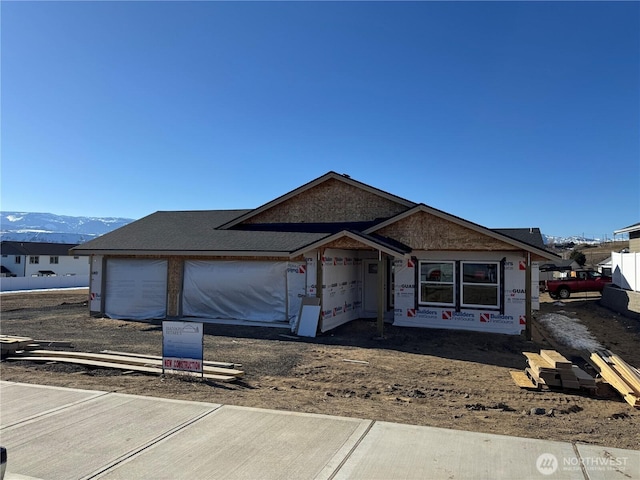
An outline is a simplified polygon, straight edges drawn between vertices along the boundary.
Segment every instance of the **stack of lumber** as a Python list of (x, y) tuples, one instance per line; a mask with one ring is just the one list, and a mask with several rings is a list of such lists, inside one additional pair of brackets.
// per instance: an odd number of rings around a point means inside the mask
[(34, 340), (29, 337), (25, 337), (9, 335), (0, 335), (0, 342), (2, 357), (3, 358), (8, 355), (14, 354), (19, 351), (24, 350), (32, 350), (47, 347), (62, 347), (66, 348), (71, 347), (71, 343), (67, 341), (39, 340)]
[(17, 350), (23, 350), (34, 341), (28, 337), (23, 337), (7, 335), (0, 335), (0, 351), (3, 358), (8, 355), (14, 354)]
[[(24, 350), (7, 357), (7, 361), (24, 361), (57, 362), (78, 364), (91, 367), (112, 368), (135, 372), (163, 374), (162, 363), (162, 357), (150, 356), (117, 352), (105, 353), (96, 353), (44, 350)], [(233, 382), (243, 375), (243, 371), (232, 368), (235, 364), (203, 361), (203, 378), (220, 382)]]
[(528, 352), (523, 352), (527, 359), (528, 365), (524, 373), (520, 372), (511, 372), (512, 377), (517, 385), (523, 388), (539, 388), (543, 386), (577, 390), (580, 389), (595, 390), (596, 386), (595, 379), (586, 372), (575, 365), (555, 350), (541, 350), (539, 354)]
[(597, 369), (604, 380), (608, 383), (620, 393), (626, 402), (636, 408), (640, 408), (640, 371), (636, 368), (625, 362), (622, 358), (608, 350), (598, 350), (591, 352), (590, 360)]

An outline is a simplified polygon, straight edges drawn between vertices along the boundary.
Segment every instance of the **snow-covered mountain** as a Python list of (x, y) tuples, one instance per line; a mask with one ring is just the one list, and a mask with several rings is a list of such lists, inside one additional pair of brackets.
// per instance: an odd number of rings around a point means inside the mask
[(133, 221), (133, 219), (104, 217), (85, 217), (65, 216), (47, 213), (8, 212), (2, 211), (0, 215), (0, 240), (61, 243), (80, 244), (121, 227)]
[(567, 237), (553, 236), (542, 234), (544, 243), (547, 245), (554, 244), (567, 244), (571, 243), (576, 244), (587, 244), (598, 245), (602, 243), (602, 239), (595, 239), (587, 238), (580, 236), (573, 236)]

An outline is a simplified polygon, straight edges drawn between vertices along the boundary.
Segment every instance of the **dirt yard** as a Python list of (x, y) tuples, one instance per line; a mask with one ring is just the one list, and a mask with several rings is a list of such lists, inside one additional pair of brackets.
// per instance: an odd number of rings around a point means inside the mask
[[(375, 322), (355, 321), (315, 339), (293, 339), (285, 329), (208, 325), (205, 329), (205, 359), (242, 364), (245, 375), (241, 382), (221, 384), (177, 377), (124, 373), (118, 370), (88, 368), (59, 363), (1, 362), (0, 377), (4, 380), (228, 404), (355, 417), (464, 430), (640, 449), (640, 412), (625, 403), (611, 387), (599, 381), (596, 394), (522, 390), (514, 384), (508, 371), (525, 369), (524, 351), (538, 352), (542, 348), (555, 348), (582, 367), (586, 365), (579, 352), (563, 346), (539, 326), (534, 326), (534, 343), (517, 336), (386, 326), (385, 339), (377, 340)], [(88, 313), (86, 289), (54, 292), (0, 294), (1, 333), (47, 340), (71, 341), (74, 351), (99, 352), (106, 349), (161, 356), (161, 324), (93, 318)], [(598, 341), (636, 367), (640, 365), (640, 322), (626, 319), (598, 305), (598, 294), (568, 300), (564, 306), (556, 306), (543, 294), (540, 314), (558, 312), (581, 319)], [(530, 409), (544, 407), (546, 415), (531, 415)], [(354, 359), (368, 363), (346, 362)]]

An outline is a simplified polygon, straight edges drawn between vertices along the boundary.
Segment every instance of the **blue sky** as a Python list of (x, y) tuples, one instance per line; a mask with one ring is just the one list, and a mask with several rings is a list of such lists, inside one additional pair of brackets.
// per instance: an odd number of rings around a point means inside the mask
[(544, 234), (603, 236), (640, 220), (640, 2), (23, 2), (3, 1), (1, 5), (2, 210), (94, 216), (139, 218), (159, 210), (194, 210), (256, 207), (331, 170), (416, 202), (420, 202), (491, 228), (539, 226)]

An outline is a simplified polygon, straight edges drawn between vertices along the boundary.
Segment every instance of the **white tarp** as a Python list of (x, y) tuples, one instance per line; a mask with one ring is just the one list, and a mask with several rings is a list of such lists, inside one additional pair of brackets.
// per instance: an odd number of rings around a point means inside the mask
[(122, 319), (157, 319), (166, 317), (167, 275), (167, 260), (130, 259), (107, 259), (105, 313), (108, 317)]
[(234, 319), (267, 322), (287, 322), (287, 291), (286, 282), (288, 262), (264, 261), (205, 261), (191, 260), (184, 263), (183, 307), (183, 316), (207, 318)]

